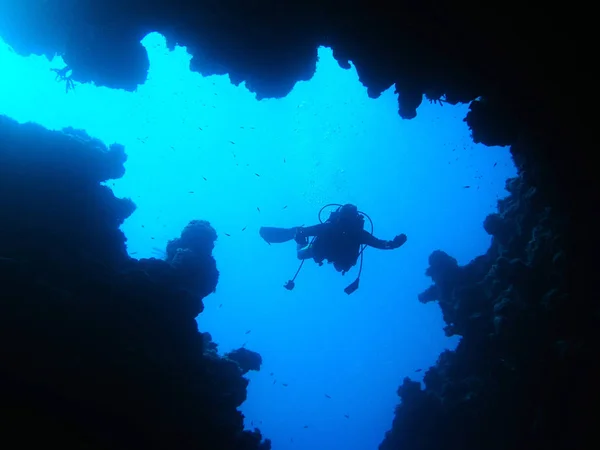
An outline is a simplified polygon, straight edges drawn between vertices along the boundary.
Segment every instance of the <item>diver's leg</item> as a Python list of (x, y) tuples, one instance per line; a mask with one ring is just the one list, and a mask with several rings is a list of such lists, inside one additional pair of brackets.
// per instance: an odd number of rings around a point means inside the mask
[(281, 243), (293, 240), (295, 238), (297, 227), (288, 228), (270, 227), (261, 227), (259, 231), (260, 236), (269, 244), (274, 243)]

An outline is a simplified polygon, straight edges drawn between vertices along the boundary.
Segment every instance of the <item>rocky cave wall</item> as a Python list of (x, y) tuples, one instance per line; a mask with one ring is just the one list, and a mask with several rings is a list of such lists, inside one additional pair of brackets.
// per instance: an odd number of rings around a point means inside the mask
[[(516, 0), (490, 5), (466, 1), (395, 2), (319, 1), (293, 3), (264, 0), (187, 1), (183, 0), (120, 1), (24, 0), (0, 12), (0, 33), (18, 53), (62, 54), (76, 81), (129, 89), (144, 81), (148, 64), (139, 41), (149, 31), (160, 31), (172, 45), (185, 45), (194, 56), (191, 68), (205, 74), (228, 73), (235, 83), (244, 82), (259, 98), (284, 96), (298, 80), (310, 79), (315, 69), (317, 45), (330, 45), (342, 68), (354, 63), (362, 82), (374, 98), (393, 84), (398, 94), (399, 115), (412, 119), (423, 97), (442, 103), (472, 102), (466, 119), (475, 141), (493, 145), (510, 145), (520, 175), (507, 183), (511, 195), (498, 204), (498, 213), (486, 219), (484, 227), (494, 238), (489, 252), (463, 267), (450, 256), (439, 250), (431, 255), (428, 273), (435, 284), (420, 296), (421, 302), (438, 301), (447, 324), (446, 333), (463, 336), (457, 351), (442, 354), (437, 364), (426, 372), (425, 387), (406, 379), (398, 391), (401, 399), (392, 428), (381, 444), (381, 449), (498, 448), (529, 446), (551, 448), (580, 448), (597, 443), (593, 410), (599, 396), (594, 358), (600, 348), (595, 330), (599, 315), (595, 292), (599, 191), (590, 147), (592, 131), (582, 99), (587, 86), (592, 86), (592, 58), (585, 57), (590, 41), (589, 14), (573, 5), (524, 5)], [(117, 226), (132, 206), (114, 199), (109, 202), (113, 216), (92, 221), (100, 236), (111, 235), (112, 243), (94, 253), (89, 246), (105, 238), (87, 236), (46, 250), (47, 229), (39, 224), (19, 239), (24, 247), (1, 257), (12, 284), (33, 269), (13, 260), (41, 259), (42, 272), (71, 260), (92, 265), (70, 262), (95, 283), (93, 274), (128, 265)], [(191, 320), (201, 308), (184, 295), (176, 294), (188, 332), (172, 337), (173, 330), (149, 314), (124, 318), (118, 333), (95, 330), (116, 347), (115, 336), (128, 332), (131, 320), (146, 322), (197, 355), (207, 354)], [(242, 398), (241, 389), (226, 409), (227, 400), (201, 397), (202, 410), (229, 410), (229, 428), (216, 428), (231, 448), (256, 448), (261, 436), (240, 433), (240, 420), (231, 407)], [(48, 292), (23, 291), (19, 300), (49, 297), (53, 302), (33, 303), (35, 314), (49, 314), (63, 324), (71, 289), (49, 281)], [(58, 195), (51, 204), (66, 210), (101, 214), (109, 194), (91, 183), (86, 204)], [(110, 295), (118, 311), (122, 301), (147, 302), (143, 288), (115, 294), (105, 286), (97, 288), (97, 301)], [(153, 279), (157, 263), (141, 262), (132, 270), (141, 286)], [(13, 193), (13, 214), (2, 213), (12, 221), (28, 208)], [(187, 424), (196, 412), (181, 408), (177, 423)], [(63, 371), (73, 378), (78, 371), (65, 356)], [(190, 388), (197, 393), (204, 389), (189, 371)], [(124, 368), (121, 377), (110, 371), (116, 385), (132, 376)], [(115, 413), (106, 423), (123, 423), (123, 413)], [(10, 340), (17, 343), (29, 333), (25, 327)], [(155, 423), (175, 423), (172, 417), (156, 416)], [(33, 369), (24, 380), (40, 384)], [(87, 359), (106, 362), (99, 350)], [(36, 212), (19, 224), (35, 224)], [(242, 389), (238, 371), (230, 383)], [(19, 364), (32, 364), (18, 352)], [(156, 400), (175, 402), (173, 395)], [(94, 161), (101, 168), (107, 156)], [(45, 396), (53, 393), (48, 380)], [(165, 377), (155, 385), (169, 385)], [(102, 175), (89, 178), (97, 184)], [(247, 439), (247, 445), (230, 439)]]
[(108, 147), (79, 131), (51, 132), (31, 123), (22, 125), (0, 115), (0, 284), (2, 291), (0, 306), (0, 337), (2, 352), (0, 363), (0, 391), (2, 399), (2, 442), (26, 446), (56, 444), (63, 448), (165, 448), (176, 448), (247, 449), (269, 449), (269, 441), (262, 442), (260, 431), (243, 431), (243, 415), (236, 409), (246, 398), (247, 379), (242, 376), (249, 370), (260, 370), (260, 355), (244, 348), (219, 358), (208, 333), (199, 333), (195, 318), (203, 310), (202, 299), (215, 290), (219, 275), (212, 253), (217, 234), (207, 221), (194, 220), (167, 247), (167, 260), (146, 259), (136, 260), (128, 258), (120, 225), (135, 209), (133, 201), (118, 198), (100, 182), (123, 176), (126, 156), (122, 145)]

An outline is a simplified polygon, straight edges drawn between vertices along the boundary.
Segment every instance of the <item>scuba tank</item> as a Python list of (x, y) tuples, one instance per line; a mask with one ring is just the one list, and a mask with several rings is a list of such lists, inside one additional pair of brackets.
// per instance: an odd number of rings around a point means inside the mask
[[(328, 204), (319, 209), (318, 218), (320, 223), (325, 223), (322, 219), (322, 214), (325, 209), (332, 206), (338, 207), (336, 210), (331, 212), (329, 217), (325, 222), (335, 223), (348, 218), (352, 214), (353, 223), (349, 221), (348, 226), (348, 231), (355, 229), (355, 226), (364, 229), (365, 217), (369, 221), (371, 230), (370, 233), (373, 234), (374, 229), (372, 220), (367, 214), (358, 210), (355, 205)], [(344, 289), (344, 292), (349, 295), (356, 291), (359, 286), (359, 282), (362, 271), (363, 261), (364, 257), (363, 253), (367, 246), (362, 244), (359, 253), (360, 262), (358, 275), (355, 281), (354, 281)], [(287, 290), (292, 290), (295, 286), (294, 282), (300, 271), (303, 265), (305, 260), (303, 260), (300, 265), (293, 278), (285, 283), (284, 286)], [(352, 211), (346, 211), (351, 214), (346, 215), (343, 209), (344, 208), (352, 209)], [(314, 242), (314, 237), (311, 242)]]

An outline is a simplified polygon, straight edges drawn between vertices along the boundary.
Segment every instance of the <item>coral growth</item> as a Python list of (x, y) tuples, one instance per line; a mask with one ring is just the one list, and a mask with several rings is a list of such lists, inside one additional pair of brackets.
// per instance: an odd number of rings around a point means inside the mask
[(425, 373), (423, 390), (419, 383), (405, 379), (398, 391), (402, 401), (397, 408), (393, 427), (381, 445), (380, 450), (407, 448), (413, 449), (458, 448), (465, 450), (483, 448), (494, 449), (521, 448), (525, 443), (532, 448), (585, 448), (594, 448), (598, 441), (589, 411), (591, 399), (598, 399), (597, 378), (599, 374), (594, 362), (600, 348), (594, 321), (588, 315), (594, 311), (573, 300), (567, 269), (571, 257), (565, 243), (566, 222), (541, 200), (539, 190), (529, 185), (520, 176), (507, 181), (508, 197), (498, 202), (498, 212), (487, 217), (483, 227), (494, 237), (488, 253), (460, 267), (454, 258), (438, 250), (431, 255), (427, 272), (435, 283), (420, 296), (421, 302), (438, 301), (443, 313), (447, 334), (463, 336), (456, 351), (441, 354), (436, 365)]
[(229, 359), (236, 362), (244, 374), (251, 370), (258, 371), (262, 363), (262, 358), (258, 353), (250, 351), (245, 348), (242, 348), (235, 350), (228, 353), (224, 356)]
[(195, 318), (202, 310), (202, 299), (215, 290), (219, 273), (211, 253), (216, 233), (207, 221), (193, 221), (169, 244), (167, 261), (152, 259), (132, 260), (125, 253), (125, 239), (118, 227), (135, 208), (130, 200), (116, 199), (110, 190), (98, 183), (123, 175), (124, 150), (119, 144), (108, 147), (78, 131), (51, 132), (32, 124), (22, 125), (0, 116), (0, 209), (2, 216), (0, 239), (0, 281), (3, 291), (0, 307), (0, 340), (3, 344), (0, 365), (0, 393), (3, 399), (3, 439), (28, 446), (43, 436), (45, 445), (59, 445), (63, 448), (174, 448), (248, 449), (269, 449), (269, 441), (263, 441), (259, 431), (243, 432), (243, 417), (237, 408), (245, 400), (248, 381), (241, 375), (260, 368), (260, 355), (242, 349), (220, 358), (209, 336), (198, 332)]

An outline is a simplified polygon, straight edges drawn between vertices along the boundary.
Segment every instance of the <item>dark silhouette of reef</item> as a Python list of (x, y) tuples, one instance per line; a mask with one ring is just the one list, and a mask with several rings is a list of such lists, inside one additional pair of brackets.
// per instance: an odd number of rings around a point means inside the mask
[(270, 441), (263, 441), (259, 431), (243, 431), (243, 415), (235, 409), (246, 399), (247, 380), (241, 376), (249, 370), (260, 370), (261, 356), (244, 348), (220, 358), (208, 333), (199, 333), (195, 318), (203, 310), (202, 299), (215, 290), (219, 273), (211, 253), (218, 235), (207, 221), (192, 221), (178, 238), (169, 242), (166, 261), (154, 259), (130, 260), (125, 249), (125, 238), (118, 227), (136, 208), (130, 200), (115, 198), (110, 189), (99, 183), (124, 175), (125, 151), (121, 145), (106, 146), (76, 130), (53, 132), (33, 124), (22, 125), (0, 116), (0, 285), (2, 289), (0, 305), (0, 396), (2, 400), (2, 441), (6, 447), (11, 441), (25, 448), (42, 443), (67, 449), (198, 448), (223, 449), (269, 449)]
[(380, 450), (407, 448), (415, 450), (439, 448), (465, 449), (550, 448), (596, 448), (599, 442), (595, 432), (596, 418), (594, 411), (598, 396), (597, 379), (600, 374), (597, 365), (600, 346), (597, 329), (598, 305), (588, 299), (574, 296), (568, 278), (571, 255), (566, 249), (564, 220), (541, 201), (539, 191), (527, 185), (521, 176), (506, 181), (510, 196), (498, 203), (498, 213), (488, 216), (483, 226), (494, 238), (488, 253), (461, 267), (453, 257), (437, 250), (430, 256), (427, 274), (435, 283), (418, 297), (421, 302), (438, 301), (446, 323), (445, 334), (463, 336), (455, 352), (446, 351), (440, 355), (436, 365), (425, 373), (423, 390), (419, 383), (406, 378), (397, 392), (403, 402), (397, 407), (393, 428), (380, 446)]
[[(511, 194), (485, 222), (485, 229), (494, 237), (489, 251), (463, 267), (441, 250), (432, 253), (428, 273), (435, 285), (420, 296), (421, 301), (438, 301), (447, 324), (445, 333), (463, 336), (457, 351), (442, 354), (437, 364), (426, 372), (424, 388), (407, 379), (399, 389), (401, 400), (393, 425), (380, 449), (431, 449), (532, 448), (561, 449), (600, 448), (595, 410), (600, 399), (597, 325), (599, 314), (597, 287), (600, 188), (597, 175), (591, 87), (595, 86), (592, 13), (578, 3), (476, 2), (470, 0), (415, 2), (312, 0), (300, 2), (225, 0), (129, 0), (94, 2), (90, 0), (22, 0), (0, 8), (0, 33), (20, 54), (62, 54), (73, 71), (73, 80), (132, 90), (145, 80), (148, 63), (139, 39), (152, 30), (165, 34), (170, 45), (185, 45), (193, 56), (191, 68), (203, 74), (228, 73), (235, 84), (243, 81), (259, 98), (284, 96), (298, 80), (308, 80), (314, 72), (318, 45), (330, 45), (340, 66), (348, 68), (351, 60), (372, 98), (393, 85), (398, 93), (399, 115), (410, 120), (423, 99), (443, 103), (471, 102), (466, 119), (475, 141), (491, 145), (510, 145), (519, 176), (507, 183)], [(55, 252), (37, 251), (39, 224), (21, 219), (34, 228), (22, 250), (59, 268), (80, 253), (79, 246), (58, 243)], [(114, 252), (108, 243), (97, 249), (101, 265), (111, 258), (126, 261), (118, 242), (121, 237), (114, 222), (102, 230), (113, 235)], [(99, 269), (84, 271), (91, 258), (83, 254), (75, 265), (88, 277)], [(128, 209), (129, 205), (112, 201), (113, 209)], [(204, 349), (214, 348), (208, 336), (203, 336)], [(14, 189), (11, 202), (19, 202), (20, 191)], [(186, 305), (190, 312), (201, 310), (201, 305)], [(92, 245), (88, 233), (78, 239)], [(15, 271), (14, 263), (1, 260)]]
[(437, 362), (424, 376), (424, 389), (419, 383), (406, 378), (398, 390), (401, 402), (396, 409), (393, 425), (380, 446), (380, 450), (407, 448), (414, 450), (445, 448), (466, 450), (473, 449), (541, 448), (548, 449), (592, 449), (600, 445), (596, 407), (600, 399), (599, 376), (600, 339), (597, 325), (600, 314), (595, 283), (598, 264), (597, 213), (582, 210), (597, 192), (586, 192), (583, 184), (573, 185), (583, 191), (575, 193), (550, 176), (553, 172), (539, 152), (538, 145), (567, 145), (565, 141), (547, 142), (553, 130), (549, 130), (546, 136), (514, 143), (510, 148), (520, 173), (505, 184), (510, 195), (498, 202), (498, 212), (488, 216), (482, 226), (493, 238), (488, 252), (461, 267), (453, 257), (439, 250), (432, 253), (426, 273), (435, 283), (418, 297), (421, 302), (438, 301), (443, 314), (446, 334), (462, 336), (456, 351), (442, 353)]

